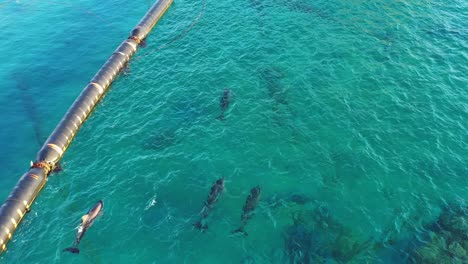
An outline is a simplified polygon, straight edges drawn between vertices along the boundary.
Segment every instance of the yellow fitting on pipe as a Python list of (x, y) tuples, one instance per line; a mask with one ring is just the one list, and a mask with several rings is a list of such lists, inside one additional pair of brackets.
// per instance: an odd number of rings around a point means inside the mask
[(24, 214), (23, 211), (22, 213), (20, 209), (17, 209), (17, 212), (21, 219), (22, 217), (23, 219)]
[(11, 218), (10, 220), (12, 224), (13, 222), (14, 227), (16, 228), (18, 224), (14, 218)]
[(57, 152), (60, 154), (58, 155), (63, 155), (63, 150), (61, 148), (54, 144), (47, 144), (47, 146), (53, 149)]

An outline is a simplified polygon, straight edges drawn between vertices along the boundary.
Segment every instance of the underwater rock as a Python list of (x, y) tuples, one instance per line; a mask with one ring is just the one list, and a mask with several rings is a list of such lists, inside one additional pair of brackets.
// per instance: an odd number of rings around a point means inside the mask
[(466, 251), (458, 242), (454, 242), (450, 244), (448, 248), (449, 248), (449, 252), (456, 257), (462, 259), (466, 258)]
[(334, 259), (340, 262), (347, 262), (351, 260), (362, 252), (370, 246), (372, 239), (362, 242), (357, 239), (352, 233), (347, 230), (345, 230), (338, 238), (335, 243), (332, 249), (331, 254)]
[(433, 224), (426, 225), (428, 239), (427, 242), (420, 246), (415, 248), (409, 248), (410, 254), (410, 262), (413, 263), (468, 263), (468, 254), (467, 256), (468, 246), (467, 240), (468, 232), (468, 211), (466, 206), (455, 206), (451, 205), (444, 208), (439, 217)]
[(312, 239), (312, 233), (302, 224), (295, 223), (294, 225), (289, 228), (286, 232), (285, 242), (285, 246), (288, 256), (290, 263), (310, 263), (311, 259)]
[(434, 232), (430, 234), (431, 239), (430, 243), (429, 243), (425, 246), (421, 247), (417, 252), (418, 254), (418, 258), (417, 256), (418, 261), (422, 261), (428, 263), (437, 263), (437, 261), (441, 259), (441, 255), (447, 248), (447, 244), (444, 237), (437, 236)]
[(441, 230), (445, 230), (450, 232), (459, 236), (461, 240), (468, 240), (468, 216), (464, 215), (466, 216), (458, 215), (454, 216), (448, 213), (444, 213), (440, 218), (438, 222)]
[(289, 227), (285, 233), (285, 250), (288, 255), (289, 263), (346, 263), (353, 260), (371, 246), (372, 240), (363, 241), (350, 230), (342, 225), (335, 219), (330, 214), (326, 208), (322, 207), (318, 207), (312, 210), (302, 210), (293, 215), (293, 225)]

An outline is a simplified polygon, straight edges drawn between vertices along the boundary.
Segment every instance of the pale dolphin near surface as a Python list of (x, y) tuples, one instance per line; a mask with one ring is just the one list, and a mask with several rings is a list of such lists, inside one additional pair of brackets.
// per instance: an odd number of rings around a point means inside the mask
[(79, 252), (78, 246), (79, 246), (81, 240), (86, 232), (92, 225), (97, 217), (99, 216), (103, 209), (104, 204), (103, 203), (101, 199), (95, 206), (88, 211), (89, 212), (81, 217), (82, 221), (78, 229), (76, 236), (75, 242), (73, 246), (65, 249), (63, 251), (67, 251), (73, 253), (79, 254), (80, 250)]

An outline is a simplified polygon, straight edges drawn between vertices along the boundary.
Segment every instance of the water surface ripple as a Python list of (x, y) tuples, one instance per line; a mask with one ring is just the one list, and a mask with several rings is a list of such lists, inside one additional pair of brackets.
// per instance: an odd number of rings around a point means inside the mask
[[(416, 263), (462, 263), (468, 261), (468, 186), (465, 179), (468, 174), (468, 81), (468, 4), (464, 1), (350, 1), (272, 0), (208, 1), (202, 17), (185, 36), (165, 48), (155, 51), (189, 26), (201, 10), (203, 1), (177, 0), (148, 38), (148, 48), (139, 50), (125, 75), (119, 76), (109, 92), (77, 136), (63, 159), (64, 172), (52, 177), (9, 244), (9, 250), (0, 257), (0, 263)], [(0, 23), (3, 33), (0, 48), (0, 128), (0, 198), (5, 199), (41, 145), (84, 86), (147, 10), (149, 1), (19, 1), (0, 3)], [(63, 253), (62, 249), (71, 245), (81, 216), (100, 198), (105, 202), (104, 212), (82, 240), (80, 256)], [(219, 177), (225, 177), (226, 189), (208, 220), (209, 229), (203, 234), (193, 228), (212, 184)], [(261, 185), (261, 199), (255, 214), (246, 226), (248, 237), (234, 236), (230, 232), (240, 224), (242, 207), (251, 188)], [(233, 96), (224, 121), (217, 120), (220, 110), (219, 101), (225, 88), (231, 89)]]

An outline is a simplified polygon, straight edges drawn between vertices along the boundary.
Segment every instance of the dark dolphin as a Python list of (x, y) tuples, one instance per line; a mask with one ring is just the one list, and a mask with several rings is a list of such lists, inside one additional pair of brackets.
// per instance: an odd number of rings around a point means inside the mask
[(212, 185), (211, 189), (206, 201), (205, 200), (204, 206), (201, 212), (201, 219), (193, 225), (198, 229), (203, 231), (207, 229), (208, 225), (204, 223), (204, 222), (213, 208), (214, 204), (218, 201), (219, 197), (220, 196), (224, 189), (224, 178), (220, 178)]
[(248, 220), (252, 218), (254, 214), (254, 211), (258, 203), (260, 197), (261, 191), (260, 186), (255, 186), (257, 187), (252, 188), (249, 195), (246, 200), (245, 204), (243, 208), (243, 212), (241, 218), (241, 226), (237, 229), (231, 232), (234, 233), (241, 233), (246, 236), (248, 235), (246, 231), (244, 231), (244, 229), (248, 221)]
[(266, 68), (261, 70), (260, 68), (259, 73), (261, 77), (266, 83), (268, 91), (268, 95), (273, 99), (276, 104), (288, 105), (286, 98), (286, 90), (281, 81), (285, 77), (283, 73), (279, 70), (274, 68)]
[(73, 253), (79, 254), (80, 251), (79, 251), (78, 247), (82, 238), (88, 229), (91, 227), (95, 220), (100, 214), (100, 213), (103, 209), (103, 202), (100, 200), (95, 206), (88, 211), (89, 212), (81, 217), (82, 221), (78, 229), (76, 236), (75, 242), (73, 246), (65, 249), (63, 251), (67, 251)]
[(229, 107), (231, 99), (231, 94), (232, 94), (231, 90), (226, 88), (223, 93), (222, 97), (221, 97), (220, 102), (221, 114), (216, 118), (223, 121), (225, 117), (225, 113)]

